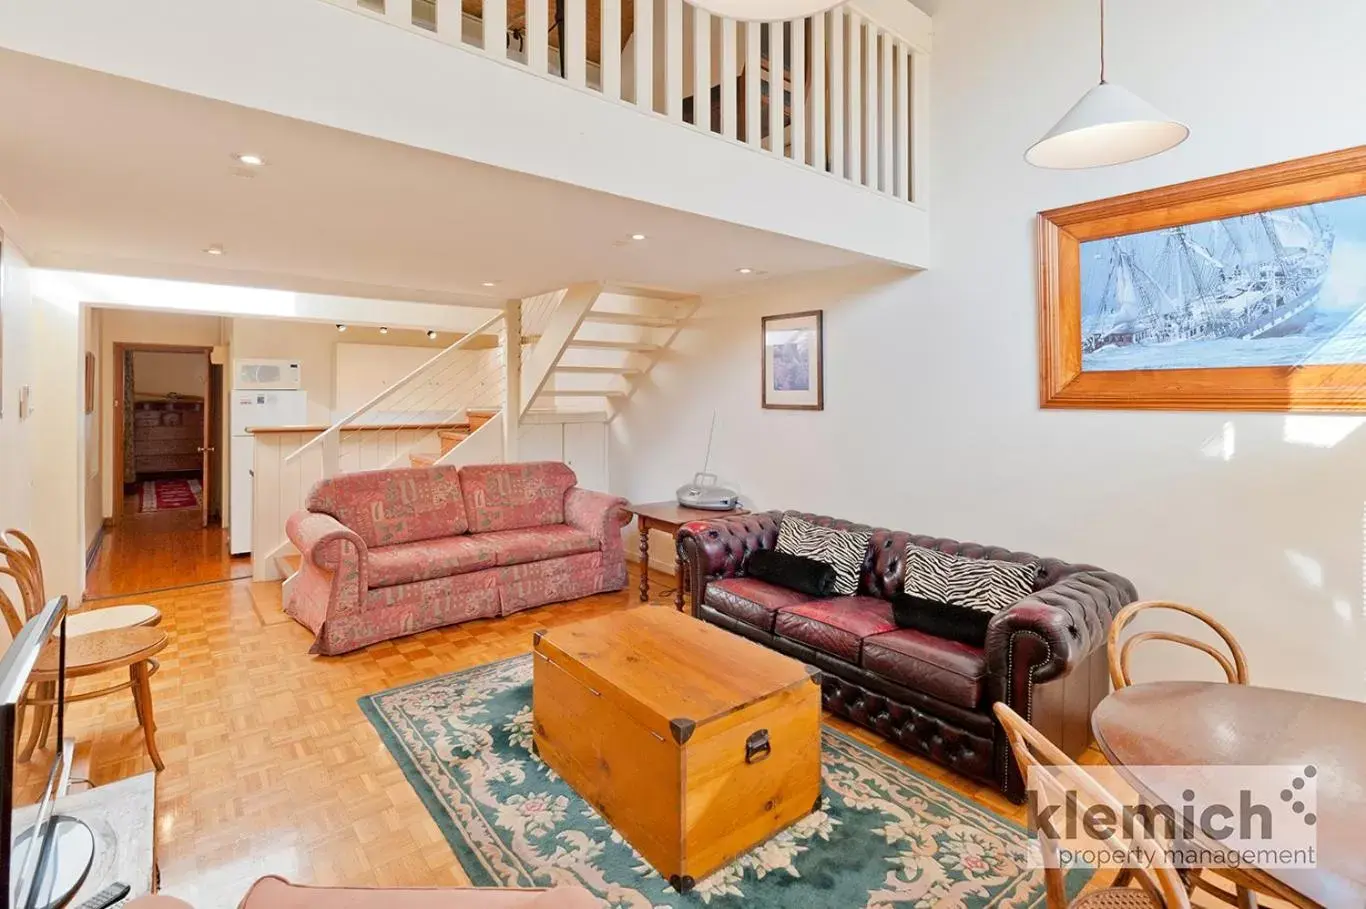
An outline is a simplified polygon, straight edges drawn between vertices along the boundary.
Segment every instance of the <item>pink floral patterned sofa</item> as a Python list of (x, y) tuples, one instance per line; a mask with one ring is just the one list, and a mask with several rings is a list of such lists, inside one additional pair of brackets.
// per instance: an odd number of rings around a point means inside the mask
[(289, 517), (286, 533), (302, 555), (302, 565), (284, 607), (286, 612), (317, 635), (311, 653), (334, 655), (420, 631), (500, 615), (625, 587), (626, 567), (620, 533), (625, 499), (577, 488), (575, 472), (559, 461), (373, 471), (339, 475), (315, 484), (303, 510)]

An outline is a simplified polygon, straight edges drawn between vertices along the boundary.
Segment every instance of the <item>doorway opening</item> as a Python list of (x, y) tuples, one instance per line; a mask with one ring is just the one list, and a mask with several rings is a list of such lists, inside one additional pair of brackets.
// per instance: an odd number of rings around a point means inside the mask
[(223, 366), (212, 362), (212, 347), (118, 343), (113, 345), (113, 452), (112, 467), (113, 503), (112, 528), (96, 556), (87, 579), (87, 599), (97, 599), (249, 576), (250, 561), (231, 559), (222, 522), (223, 486)]

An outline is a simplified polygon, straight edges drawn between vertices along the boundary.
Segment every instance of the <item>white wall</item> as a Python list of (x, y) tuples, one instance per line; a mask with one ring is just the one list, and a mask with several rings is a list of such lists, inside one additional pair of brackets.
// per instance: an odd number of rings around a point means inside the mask
[[(33, 325), (34, 317), (28, 264), (16, 243), (0, 236), (0, 368), (3, 372), (0, 382), (0, 529), (11, 527), (30, 528), (33, 523), (33, 479), (30, 456), (30, 440), (34, 426), (28, 420), (20, 422), (18, 403), (21, 385), (32, 380)], [(17, 590), (8, 578), (0, 578), (0, 585), (18, 609), (22, 609)], [(8, 641), (8, 630), (0, 627), (0, 641)]]
[(136, 394), (162, 396), (172, 393), (182, 396), (203, 396), (207, 387), (209, 366), (207, 357), (200, 353), (152, 351), (133, 351), (134, 375), (134, 390)]
[[(1105, 566), (1132, 577), (1145, 597), (1179, 599), (1209, 609), (1230, 627), (1248, 650), (1254, 682), (1366, 698), (1366, 623), (1362, 599), (1366, 434), (1360, 417), (1264, 414), (1043, 411), (1038, 408), (1033, 223), (1037, 210), (1365, 143), (1366, 65), (1356, 37), (1366, 32), (1366, 7), (1353, 0), (1293, 4), (1270, 0), (1160, 0), (1111, 4), (1110, 77), (1193, 127), (1185, 147), (1146, 162), (1087, 173), (1040, 172), (1023, 163), (1022, 154), (1096, 78), (1094, 0), (951, 0), (935, 17), (933, 174), (937, 267), (910, 278), (847, 274), (757, 288), (749, 298), (708, 301), (703, 330), (685, 333), (678, 357), (660, 364), (614, 428), (613, 477), (619, 492), (639, 500), (663, 499), (698, 467), (712, 410), (720, 412), (712, 467), (760, 507), (798, 507), (910, 530), (985, 541)], [(819, 414), (759, 409), (759, 316), (813, 308), (826, 310), (826, 406)], [(1152, 668), (1169, 671), (1186, 664), (1164, 654)]]

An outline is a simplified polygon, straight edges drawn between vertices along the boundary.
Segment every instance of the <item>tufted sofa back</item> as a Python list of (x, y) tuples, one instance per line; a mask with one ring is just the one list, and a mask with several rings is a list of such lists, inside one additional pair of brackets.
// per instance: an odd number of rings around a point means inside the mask
[(873, 527), (827, 516), (793, 511), (774, 513), (773, 540), (766, 543), (769, 548), (776, 544), (776, 521), (787, 513), (818, 525), (842, 530), (872, 531), (872, 536), (865, 558), (860, 578), (859, 593), (888, 599), (902, 588), (904, 580), (904, 553), (908, 544), (965, 557), (1017, 562), (1039, 562), (1041, 571), (1035, 586), (1036, 590), (1050, 586), (1065, 576), (1090, 567), (1071, 564), (1058, 559), (1041, 557), (1000, 547)]

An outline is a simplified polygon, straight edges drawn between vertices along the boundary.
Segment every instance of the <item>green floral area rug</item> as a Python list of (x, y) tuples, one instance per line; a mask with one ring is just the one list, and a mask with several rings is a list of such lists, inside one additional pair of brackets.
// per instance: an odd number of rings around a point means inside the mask
[[(832, 730), (823, 730), (823, 803), (820, 809), (680, 895), (532, 751), (532, 657), (526, 655), (363, 697), (359, 703), (446, 837), (463, 869), (477, 886), (545, 887), (572, 883), (586, 888), (612, 907), (780, 907), (784, 909), (839, 907), (1028, 907), (1044, 905), (1043, 874), (1028, 867), (1031, 846), (1022, 828)], [(1069, 892), (1076, 893), (1090, 872), (1078, 870), (1069, 875)]]

